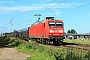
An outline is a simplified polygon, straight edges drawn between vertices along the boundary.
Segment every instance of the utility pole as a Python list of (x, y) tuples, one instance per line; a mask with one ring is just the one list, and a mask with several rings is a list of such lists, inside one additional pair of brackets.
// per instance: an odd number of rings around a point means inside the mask
[(39, 22), (40, 18), (40, 16), (42, 15), (38, 14), (33, 15), (38, 17), (38, 21), (36, 22)]
[(10, 32), (12, 32), (12, 20), (14, 19), (11, 19), (10, 22)]

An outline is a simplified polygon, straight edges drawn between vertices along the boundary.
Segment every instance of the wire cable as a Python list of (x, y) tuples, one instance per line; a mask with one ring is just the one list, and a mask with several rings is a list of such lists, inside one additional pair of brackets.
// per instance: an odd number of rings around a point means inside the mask
[(39, 13), (40, 14), (45, 12), (51, 9), (52, 8), (53, 8), (58, 5), (65, 2), (67, 0), (63, 0), (63, 1), (49, 8), (44, 11)]
[(61, 14), (71, 11), (84, 6), (90, 4), (90, 3), (86, 3), (82, 5), (74, 8), (61, 13), (59, 14)]
[[(58, 5), (65, 2), (67, 0), (63, 0), (63, 1), (47, 9), (37, 14), (41, 14), (51, 9), (52, 8), (53, 8)], [(33, 18), (33, 17), (34, 16), (30, 17)], [(31, 20), (30, 21), (33, 23)]]

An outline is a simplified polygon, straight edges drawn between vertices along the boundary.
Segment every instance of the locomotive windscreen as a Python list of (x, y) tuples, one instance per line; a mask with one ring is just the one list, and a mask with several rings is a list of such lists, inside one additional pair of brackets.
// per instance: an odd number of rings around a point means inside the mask
[(49, 22), (49, 27), (62, 27), (63, 26), (62, 22)]
[(55, 22), (49, 22), (49, 27), (55, 27)]
[(62, 22), (56, 22), (56, 27), (62, 27), (63, 26)]

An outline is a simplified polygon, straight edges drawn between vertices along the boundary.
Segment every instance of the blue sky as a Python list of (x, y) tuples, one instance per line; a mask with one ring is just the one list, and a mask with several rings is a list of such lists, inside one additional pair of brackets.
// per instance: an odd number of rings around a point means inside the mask
[[(0, 33), (5, 32), (9, 32), (11, 31), (10, 26), (11, 28), (10, 24), (10, 20), (12, 20), (12, 30), (14, 30), (23, 29), (28, 27), (37, 20), (37, 17), (33, 15), (37, 14), (41, 14), (42, 16), (41, 15), (41, 20), (44, 20), (46, 16), (53, 16), (57, 19), (59, 19), (63, 20), (65, 29), (65, 33), (68, 30), (73, 28), (74, 29), (79, 33), (86, 33), (90, 32), (90, 27), (89, 29), (90, 21), (90, 4), (87, 3), (90, 3), (90, 0), (0, 0)], [(65, 1), (62, 3), (60, 2)], [(81, 7), (78, 6), (82, 6), (83, 7)], [(78, 8), (76, 7), (80, 7), (79, 8)], [(76, 8), (78, 9), (73, 9)]]

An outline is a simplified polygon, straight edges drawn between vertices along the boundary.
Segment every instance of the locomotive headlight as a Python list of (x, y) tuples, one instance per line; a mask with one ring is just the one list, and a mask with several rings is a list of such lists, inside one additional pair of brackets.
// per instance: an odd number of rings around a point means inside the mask
[(54, 32), (54, 30), (50, 30), (50, 33)]
[(63, 33), (63, 30), (59, 30), (59, 33)]

